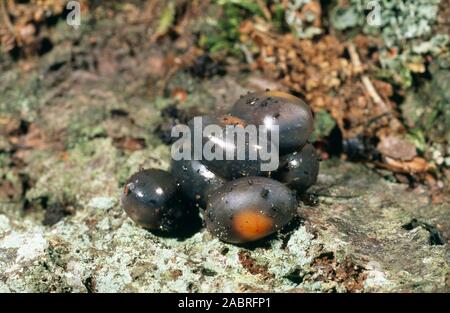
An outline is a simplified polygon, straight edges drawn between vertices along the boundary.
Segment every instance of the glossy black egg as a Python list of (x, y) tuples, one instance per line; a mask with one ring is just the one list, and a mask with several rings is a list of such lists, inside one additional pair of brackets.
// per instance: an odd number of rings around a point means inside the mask
[(308, 105), (300, 99), (290, 94), (278, 91), (268, 91), (251, 93), (240, 98), (233, 106), (230, 113), (235, 116), (243, 119), (252, 124), (259, 125), (265, 125), (269, 128), (273, 125), (279, 125), (279, 149), (284, 153), (295, 151), (306, 143), (313, 130), (313, 117), (312, 112)]
[(281, 183), (272, 179), (261, 177), (246, 177), (229, 182), (219, 189), (215, 191), (209, 200), (204, 215), (206, 226), (209, 231), (223, 241), (231, 243), (242, 243), (254, 241), (267, 236), (279, 230), (288, 223), (296, 216), (297, 203), (295, 193)]
[(319, 170), (319, 158), (313, 145), (311, 144), (306, 144), (301, 150), (291, 153), (285, 155), (280, 158), (280, 167), (278, 171), (274, 173), (273, 177), (281, 182), (286, 183), (289, 187), (294, 189), (301, 193), (305, 191), (316, 182)]
[(180, 192), (177, 188), (177, 184), (173, 176), (169, 173), (165, 171), (157, 169), (146, 169), (138, 172), (131, 176), (126, 183), (121, 199), (123, 208), (129, 217), (137, 224), (147, 229), (152, 230), (171, 231), (178, 228), (183, 219), (188, 211), (184, 210), (179, 196)]
[[(193, 154), (189, 152), (191, 159), (187, 160), (182, 159), (180, 160), (172, 160), (171, 165), (171, 172), (185, 196), (201, 207), (205, 207), (208, 197), (212, 191), (219, 188), (226, 183), (225, 179), (208, 169), (201, 161), (193, 159)], [(180, 141), (175, 143), (174, 144), (176, 149), (185, 149), (191, 152), (191, 146), (189, 141)]]
[[(278, 147), (272, 144), (270, 140), (270, 136), (266, 136), (267, 140), (264, 145), (258, 138), (263, 135), (257, 127), (252, 137), (245, 135), (242, 141), (238, 142), (235, 134), (235, 130), (246, 131), (247, 123), (245, 120), (229, 115), (225, 115), (217, 117), (202, 117), (202, 123), (200, 127), (194, 127), (194, 121), (190, 121), (188, 125), (192, 131), (192, 133), (205, 130), (209, 126), (214, 125), (218, 127), (218, 132), (210, 134), (202, 133), (201, 140), (203, 147), (213, 147), (207, 151), (214, 151), (214, 157), (209, 158), (203, 153), (201, 157), (201, 163), (218, 175), (227, 179), (233, 179), (241, 177), (262, 175), (262, 172), (271, 170), (263, 167), (263, 163), (269, 164), (271, 161), (268, 154), (272, 153), (276, 159), (274, 162), (278, 163)], [(195, 144), (194, 135), (191, 138), (191, 145)], [(235, 126), (236, 130), (230, 128)]]

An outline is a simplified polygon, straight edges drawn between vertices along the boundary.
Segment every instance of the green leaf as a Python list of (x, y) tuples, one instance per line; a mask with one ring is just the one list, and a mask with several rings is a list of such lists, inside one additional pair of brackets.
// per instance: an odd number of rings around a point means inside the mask
[(259, 6), (255, 1), (251, 0), (218, 0), (217, 2), (218, 4), (223, 6), (228, 5), (235, 5), (247, 10), (252, 13), (255, 14), (263, 16), (263, 14)]
[(172, 27), (175, 20), (175, 16), (176, 10), (174, 2), (169, 2), (162, 13), (156, 33), (159, 34), (164, 34)]
[(426, 141), (425, 137), (423, 133), (420, 129), (411, 129), (407, 136), (407, 139), (415, 145), (418, 151), (422, 153), (425, 151), (426, 147)]
[(311, 141), (317, 141), (318, 139), (322, 139), (328, 136), (336, 125), (336, 123), (332, 116), (325, 110), (321, 110), (315, 114), (315, 128), (313, 133), (311, 137)]

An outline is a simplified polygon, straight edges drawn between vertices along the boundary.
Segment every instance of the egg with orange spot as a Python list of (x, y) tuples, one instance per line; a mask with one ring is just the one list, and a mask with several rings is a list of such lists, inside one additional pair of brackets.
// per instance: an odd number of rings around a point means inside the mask
[(296, 212), (297, 204), (294, 192), (281, 183), (272, 179), (263, 177), (247, 177), (234, 180), (229, 182), (214, 192), (210, 198), (206, 209), (204, 215), (206, 226), (209, 231), (223, 241), (231, 243), (242, 243), (254, 241), (261, 239), (280, 230), (296, 216)]
[(233, 106), (230, 112), (233, 116), (243, 119), (249, 124), (258, 125), (265, 125), (269, 130), (278, 124), (279, 132), (279, 147), (282, 153), (286, 153), (294, 151), (303, 146), (307, 141), (313, 130), (313, 123), (314, 121), (312, 112), (309, 106), (299, 98), (293, 95), (279, 91), (267, 91), (263, 92), (258, 92), (250, 93), (240, 98)]

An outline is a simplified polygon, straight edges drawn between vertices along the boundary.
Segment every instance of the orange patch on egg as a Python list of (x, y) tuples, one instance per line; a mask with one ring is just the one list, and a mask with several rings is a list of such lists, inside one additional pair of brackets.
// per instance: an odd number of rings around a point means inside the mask
[(265, 96), (270, 97), (275, 97), (280, 98), (296, 103), (302, 100), (295, 96), (285, 92), (279, 91), (268, 91), (264, 93)]
[(219, 122), (220, 120), (221, 124), (225, 126), (230, 125), (242, 127), (244, 127), (246, 126), (246, 122), (243, 120), (237, 117), (226, 115), (224, 116), (219, 117)]
[(233, 226), (235, 231), (242, 239), (249, 240), (256, 240), (260, 238), (264, 237), (272, 232), (273, 228), (273, 219), (263, 214), (253, 210), (248, 210), (236, 214), (233, 219)]

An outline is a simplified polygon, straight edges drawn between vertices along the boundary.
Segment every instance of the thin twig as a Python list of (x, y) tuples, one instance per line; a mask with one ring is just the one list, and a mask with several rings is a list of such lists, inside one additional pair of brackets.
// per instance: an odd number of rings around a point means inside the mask
[(270, 12), (265, 3), (261, 0), (257, 0), (257, 3), (261, 10), (267, 20), (271, 20), (272, 18), (272, 16)]
[[(378, 106), (383, 114), (390, 111), (387, 105), (382, 99), (376, 90), (371, 80), (366, 74), (362, 74), (361, 79), (364, 86), (369, 95), (372, 99)], [(349, 43), (347, 46), (348, 52), (349, 52), (351, 61), (357, 73), (362, 73), (363, 69), (361, 61), (356, 49), (353, 43)]]
[(246, 61), (249, 64), (253, 64), (255, 61), (252, 54), (249, 50), (244, 44), (240, 44), (239, 46), (241, 50), (244, 54)]
[(13, 35), (15, 35), (15, 30), (13, 25), (7, 12), (6, 5), (6, 0), (1, 0), (1, 12), (6, 26)]
[(351, 61), (355, 71), (358, 73), (362, 72), (362, 65), (359, 56), (353, 43), (349, 43), (347, 46), (347, 49), (349, 53)]
[(361, 79), (367, 91), (372, 98), (374, 102), (378, 105), (383, 113), (385, 113), (389, 111), (388, 107), (379, 95), (376, 90), (371, 81), (367, 75), (362, 75)]

